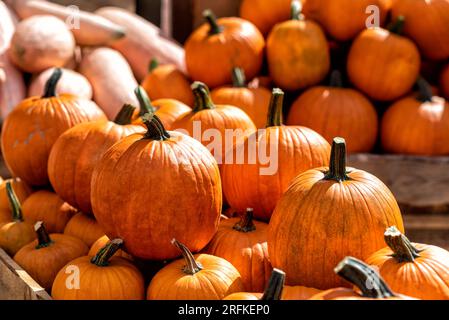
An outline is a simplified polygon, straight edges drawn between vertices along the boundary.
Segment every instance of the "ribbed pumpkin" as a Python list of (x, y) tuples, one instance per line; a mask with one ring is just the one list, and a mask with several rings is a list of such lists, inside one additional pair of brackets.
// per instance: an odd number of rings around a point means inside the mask
[(71, 205), (86, 213), (92, 213), (90, 197), (92, 172), (104, 153), (115, 143), (125, 137), (135, 133), (142, 133), (146, 130), (140, 126), (131, 124), (132, 116), (136, 108), (130, 105), (124, 105), (114, 121), (103, 120), (79, 124), (63, 133), (56, 141), (50, 153), (48, 164), (48, 173), (50, 181), (57, 194)]
[(254, 216), (259, 219), (268, 221), (280, 197), (287, 189), (291, 181), (299, 174), (312, 168), (327, 165), (330, 152), (330, 145), (319, 134), (308, 128), (296, 126), (282, 126), (282, 113), (284, 93), (279, 89), (274, 89), (270, 106), (266, 130), (252, 134), (241, 141), (234, 147), (232, 163), (225, 163), (222, 168), (222, 177), (224, 194), (231, 207), (240, 212), (244, 212), (248, 207), (254, 209)]
[(193, 255), (186, 246), (173, 238), (172, 243), (174, 247), (181, 251), (183, 258), (175, 261), (171, 263), (159, 271), (153, 278), (147, 290), (147, 300), (220, 300), (232, 293), (236, 292), (240, 292), (244, 290), (244, 286), (239, 273), (232, 264), (222, 258), (206, 254), (201, 254)]
[(109, 238), (121, 237), (125, 242), (127, 252), (134, 256), (145, 259), (160, 260), (175, 258), (179, 252), (169, 243), (174, 235), (183, 241), (190, 250), (197, 252), (205, 247), (217, 230), (222, 206), (221, 184), (217, 163), (207, 149), (194, 139), (181, 133), (171, 131), (167, 132), (156, 115), (147, 114), (143, 119), (148, 128), (147, 133), (134, 135), (124, 138), (109, 149), (94, 170), (91, 197), (94, 215)]
[(425, 244), (413, 243), (395, 227), (390, 227), (384, 234), (385, 241), (388, 246), (376, 252), (367, 258), (366, 262), (370, 265), (377, 267), (380, 274), (390, 286), (396, 292), (422, 299), (435, 300), (449, 300), (449, 252), (439, 247)]
[(401, 214), (397, 203), (391, 192), (379, 179), (364, 171), (346, 167), (346, 145), (343, 138), (335, 138), (333, 142), (329, 168), (325, 167), (310, 170), (299, 175), (293, 181), (278, 203), (269, 224), (268, 237), (269, 256), (273, 267), (283, 269), (287, 275), (287, 284), (307, 286), (319, 289), (328, 289), (346, 284), (333, 274), (332, 270), (344, 257), (349, 255), (363, 259), (383, 247), (383, 231), (389, 226), (396, 225), (402, 232), (404, 229)]
[(212, 88), (231, 83), (231, 71), (233, 67), (240, 67), (244, 69), (248, 78), (253, 78), (258, 74), (262, 66), (265, 45), (265, 41), (259, 30), (250, 22), (240, 18), (234, 17), (221, 18), (217, 20), (214, 15), (210, 10), (205, 10), (203, 15), (207, 22), (194, 31), (187, 40), (185, 44), (185, 57), (187, 70), (191, 78), (205, 83)]
[(266, 286), (269, 279), (272, 268), (269, 261), (267, 245), (267, 232), (268, 224), (253, 220), (253, 209), (247, 209), (246, 213), (240, 218), (231, 218), (220, 222), (218, 230), (214, 237), (203, 252), (223, 258), (229, 262), (239, 271), (246, 290), (252, 292), (262, 292)]
[(378, 118), (376, 110), (370, 101), (364, 96), (356, 90), (349, 88), (344, 88), (343, 85), (340, 72), (334, 71), (332, 74), (330, 86), (320, 86), (311, 88), (302, 94), (293, 104), (289, 112), (287, 123), (289, 125), (299, 125), (307, 127), (315, 131), (324, 137), (330, 144), (335, 136), (341, 136), (347, 141), (348, 147), (348, 152), (368, 152), (372, 150), (377, 139), (378, 127)]
[(264, 35), (268, 34), (275, 24), (285, 21), (289, 19), (290, 13), (291, 0), (272, 0), (268, 1), (264, 0), (242, 0), (240, 7), (240, 16), (245, 19), (253, 23)]
[[(98, 252), (100, 249), (107, 245), (110, 241), (109, 237), (105, 235), (101, 237), (90, 247), (88, 254), (88, 256), (94, 257)], [(132, 256), (131, 256), (121, 249), (120, 249), (115, 252), (114, 256), (130, 259), (128, 260), (132, 260)]]
[(381, 28), (369, 28), (362, 32), (354, 41), (349, 52), (347, 66), (348, 75), (353, 84), (359, 89), (375, 100), (384, 101), (389, 101), (394, 100), (407, 93), (412, 88), (418, 77), (420, 68), (420, 55), (417, 47), (412, 41), (400, 35), (404, 24), (407, 24), (403, 17), (399, 17), (395, 23), (388, 30)]
[(3, 126), (1, 140), (3, 155), (7, 165), (11, 172), (33, 186), (43, 186), (49, 183), (47, 172), (47, 162), (51, 148), (58, 137), (68, 129), (79, 123), (87, 122), (95, 120), (106, 119), (104, 113), (91, 101), (69, 95), (56, 96), (55, 91), (56, 85), (62, 74), (61, 69), (56, 70), (47, 82), (45, 91), (42, 97), (32, 97), (21, 102), (7, 117)]
[(214, 89), (211, 93), (212, 100), (217, 104), (222, 105), (229, 105), (238, 107), (244, 111), (253, 121), (257, 128), (264, 128), (266, 123), (269, 103), (271, 96), (271, 92), (266, 88), (261, 86), (253, 87), (249, 87), (246, 85), (244, 71), (240, 68), (233, 68), (233, 86), (227, 86)]
[[(144, 280), (142, 275), (139, 271), (129, 260), (119, 257), (113, 257), (117, 250), (119, 250), (123, 243), (122, 239), (114, 239), (99, 251), (95, 257), (84, 256), (76, 259), (70, 262), (60, 270), (56, 277), (52, 287), (52, 297), (56, 300), (143, 300), (145, 295)], [(74, 281), (74, 275), (78, 276), (79, 282)]]
[(301, 4), (297, 1), (292, 1), (292, 13), (291, 20), (278, 24), (271, 31), (267, 39), (267, 57), (270, 75), (276, 85), (285, 90), (293, 91), (317, 84), (325, 78), (330, 68), (330, 54), (328, 44), (323, 31), (318, 24), (310, 20), (305, 20), (301, 12)]
[(4, 222), (11, 222), (11, 215), (12, 209), (8, 198), (8, 194), (6, 188), (6, 182), (10, 182), (15, 193), (20, 203), (24, 202), (32, 192), (30, 188), (26, 183), (19, 178), (14, 178), (5, 180), (0, 183), (0, 224)]
[(66, 226), (69, 221), (78, 211), (78, 210), (66, 203), (54, 192), (46, 190), (40, 190), (30, 195), (23, 203), (22, 208), (24, 220), (32, 225), (40, 221), (45, 222), (46, 230), (51, 233), (63, 233)]
[(49, 235), (44, 226), (42, 221), (36, 223), (34, 227), (37, 235), (37, 239), (21, 248), (14, 257), (14, 260), (39, 284), (47, 290), (51, 289), (54, 280), (58, 272), (69, 262), (79, 257), (86, 255), (88, 251), (88, 247), (79, 239), (66, 235), (57, 233)]
[(96, 220), (90, 216), (80, 212), (73, 216), (69, 221), (66, 226), (64, 230), (64, 234), (72, 236), (82, 240), (88, 247), (92, 246), (99, 238), (105, 235), (104, 231), (102, 229)]
[(449, 99), (449, 63), (443, 70), (441, 74), (440, 81), (440, 85), (442, 93), (446, 99)]
[(444, 98), (433, 96), (432, 89), (424, 79), (420, 78), (417, 83), (420, 89), (418, 94), (404, 98), (396, 102), (387, 110), (382, 119), (381, 134), (382, 145), (385, 151), (392, 153), (435, 156), (449, 154), (449, 105)]

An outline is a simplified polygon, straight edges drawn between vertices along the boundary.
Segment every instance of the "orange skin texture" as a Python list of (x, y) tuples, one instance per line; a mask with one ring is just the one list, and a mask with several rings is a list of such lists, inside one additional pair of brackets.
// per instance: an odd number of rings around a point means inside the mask
[[(101, 237), (90, 247), (88, 254), (88, 256), (93, 257), (99, 252), (99, 250), (103, 248), (111, 240), (105, 235)], [(133, 260), (132, 256), (131, 256), (121, 249), (120, 249), (112, 256), (116, 256), (128, 259), (129, 260)]]
[[(235, 161), (231, 164), (223, 164), (222, 169), (222, 178), (224, 193), (230, 206), (239, 212), (243, 212), (248, 208), (254, 208), (254, 217), (264, 221), (268, 221), (277, 203), (292, 181), (297, 175), (309, 169), (327, 165), (330, 157), (330, 144), (322, 137), (310, 129), (303, 127), (284, 126), (280, 127), (270, 127), (261, 134), (255, 133), (245, 139), (234, 147), (234, 160), (240, 154), (239, 149), (244, 155), (244, 161), (242, 165)], [(260, 161), (259, 152), (260, 145), (265, 147), (262, 153), (268, 155), (273, 152), (277, 154), (277, 159), (272, 159), (272, 163), (277, 160), (278, 168), (273, 175), (261, 174), (261, 169), (270, 167)], [(256, 160), (254, 164), (248, 162), (248, 150), (256, 139)], [(270, 148), (272, 142), (274, 147)]]
[(210, 25), (206, 23), (202, 25), (192, 33), (185, 43), (185, 57), (187, 70), (192, 79), (206, 83), (208, 87), (213, 88), (231, 83), (231, 71), (233, 67), (242, 67), (249, 80), (258, 74), (262, 66), (265, 45), (265, 41), (259, 30), (251, 22), (235, 17), (219, 18), (217, 22), (219, 26), (223, 27), (223, 32), (215, 35), (209, 35)]
[(78, 211), (60, 198), (56, 193), (45, 190), (40, 190), (30, 195), (22, 204), (22, 210), (24, 221), (25, 221), (33, 225), (39, 221), (43, 221), (47, 232), (52, 233), (62, 233), (64, 230), (68, 222)]
[(205, 253), (220, 257), (231, 263), (240, 273), (244, 286), (248, 291), (255, 292), (262, 292), (269, 280), (272, 270), (268, 255), (267, 240), (267, 232), (268, 224), (261, 222), (253, 221), (257, 229), (249, 232), (241, 232), (233, 229), (234, 225), (241, 220), (238, 218), (231, 218), (220, 222), (219, 229), (204, 251)]
[(406, 295), (421, 299), (436, 300), (449, 300), (449, 252), (439, 247), (431, 245), (412, 243), (419, 252), (419, 256), (412, 262), (401, 262), (392, 256), (393, 252), (390, 248), (386, 247), (372, 254), (366, 261), (370, 265), (378, 267), (378, 271), (382, 277), (388, 284), (393, 291)]
[[(194, 252), (202, 250), (212, 238), (217, 230), (222, 207), (221, 184), (217, 163), (210, 153), (197, 141), (181, 133), (169, 131), (171, 138), (164, 141), (145, 139), (143, 134), (137, 134), (124, 138), (108, 150), (94, 170), (91, 196), (94, 215), (108, 237), (123, 239), (126, 252), (141, 259), (162, 260), (178, 257), (179, 251), (169, 242), (174, 238), (178, 239)], [(130, 193), (130, 188), (135, 191)]]
[(161, 65), (150, 71), (141, 84), (147, 93), (151, 100), (165, 99), (175, 99), (187, 105), (193, 105), (194, 99), (192, 91), (190, 87), (190, 82), (187, 78), (175, 65), (169, 64), (165, 65)]
[(267, 122), (267, 117), (269, 105), (271, 97), (271, 91), (268, 89), (263, 87), (253, 88), (245, 88), (231, 87), (227, 86), (227, 87), (216, 88), (211, 93), (211, 97), (214, 102), (221, 105), (229, 105), (238, 107), (244, 111), (251, 119), (255, 123), (256, 128), (264, 129)]
[(6, 223), (0, 225), (0, 247), (7, 253), (11, 256), (13, 256), (25, 245), (33, 241), (36, 237), (33, 226), (31, 224), (21, 221), (15, 221)]
[(8, 52), (12, 62), (22, 70), (28, 72), (33, 73), (40, 72), (51, 67), (62, 67), (73, 57), (75, 49), (75, 41), (73, 35), (67, 27), (65, 23), (57, 18), (48, 16), (39, 16), (31, 17), (20, 22), (17, 26), (16, 31), (11, 41), (11, 48)]
[(347, 67), (348, 75), (353, 84), (359, 89), (375, 100), (384, 101), (389, 101), (397, 99), (410, 91), (417, 80), (420, 70), (420, 54), (415, 44), (410, 40), (404, 37), (391, 33), (387, 30), (378, 28), (376, 29), (371, 28), (364, 31), (354, 40), (349, 53)]
[(411, 96), (402, 99), (393, 104), (383, 116), (381, 130), (381, 139), (383, 149), (390, 153), (394, 153), (432, 156), (449, 154), (449, 146), (447, 142), (449, 139), (449, 104), (442, 98), (434, 96), (431, 102), (422, 102)]
[(202, 270), (193, 275), (187, 274), (182, 271), (186, 263), (184, 259), (180, 259), (173, 262), (166, 266), (157, 273), (152, 280), (147, 290), (147, 300), (221, 300), (228, 295), (235, 292), (239, 292), (244, 290), (244, 286), (239, 273), (233, 266), (233, 265), (224, 259), (214, 256), (206, 254), (199, 254), (194, 256), (196, 261), (202, 265)]
[(64, 234), (72, 236), (82, 240), (90, 248), (97, 240), (105, 235), (103, 230), (95, 219), (87, 215), (82, 213), (78, 213), (68, 222), (64, 230)]
[[(307, 300), (322, 291), (317, 289), (299, 286), (284, 286), (283, 291), (281, 296), (281, 300)], [(224, 298), (223, 300), (259, 300), (263, 297), (263, 293), (238, 292), (240, 293), (234, 293)]]
[(2, 180), (0, 184), (0, 224), (10, 222), (12, 217), (12, 213), (11, 209), (6, 190), (6, 182), (11, 180), (11, 185), (20, 203), (24, 204), (24, 201), (28, 198), (32, 191), (28, 185), (19, 178), (13, 178), (6, 180)]
[(40, 285), (47, 290), (51, 289), (54, 280), (58, 272), (69, 262), (77, 258), (85, 255), (89, 248), (79, 239), (69, 236), (61, 234), (50, 234), (50, 237), (53, 243), (47, 247), (37, 249), (38, 241), (37, 239), (21, 248), (14, 257), (14, 260)]
[(293, 91), (317, 84), (325, 78), (330, 68), (330, 54), (328, 44), (323, 31), (317, 23), (308, 20), (302, 21), (289, 20), (275, 26), (270, 33), (267, 40), (267, 56), (270, 75), (275, 84), (285, 90)]
[[(70, 262), (60, 270), (55, 279), (52, 288), (52, 298), (56, 300), (143, 300), (145, 296), (144, 280), (142, 275), (139, 271), (129, 260), (118, 257), (112, 257), (109, 262), (109, 266), (100, 267), (90, 262), (91, 257), (85, 256), (76, 259)], [(65, 282), (71, 280), (67, 277), (73, 277), (73, 272), (66, 274), (67, 267), (78, 267), (80, 276), (79, 289), (68, 289)]]
[(415, 298), (409, 297), (404, 295), (398, 294), (394, 297), (382, 298), (370, 298), (364, 297), (359, 294), (354, 290), (347, 288), (339, 287), (320, 292), (313, 296), (307, 300), (416, 300)]
[(449, 63), (443, 70), (440, 80), (441, 88), (442, 93), (446, 99), (449, 99)]
[(57, 97), (48, 98), (32, 97), (21, 102), (9, 115), (5, 121), (2, 129), (1, 146), (6, 163), (13, 175), (20, 177), (31, 186), (44, 186), (49, 184), (47, 169), (47, 163), (50, 151), (57, 138), (64, 132), (77, 124), (96, 120), (105, 119), (105, 115), (96, 104), (89, 100), (85, 100), (71, 95), (61, 95)]
[(347, 168), (350, 179), (340, 183), (333, 180), (327, 180), (323, 179), (328, 168), (319, 168), (307, 171), (295, 178), (288, 190), (279, 201), (271, 219), (268, 232), (268, 244), (270, 259), (274, 267), (286, 271), (286, 283), (290, 285), (299, 285), (311, 287), (323, 290), (340, 286), (344, 287), (349, 285), (332, 272), (334, 268), (345, 256), (352, 256), (363, 260), (376, 251), (384, 247), (383, 233), (388, 226), (395, 226), (400, 230), (404, 229), (403, 223), (399, 207), (393, 195), (381, 181), (369, 173), (352, 168)]
[(375, 109), (371, 102), (356, 90), (351, 89), (328, 87), (313, 87), (301, 95), (293, 104), (290, 110), (287, 121), (287, 125), (299, 125), (307, 127), (322, 135), (330, 144), (334, 137), (343, 137), (347, 141), (347, 152), (370, 152), (374, 146), (377, 139), (378, 129), (378, 117)]
[(66, 201), (73, 206), (86, 213), (91, 213), (92, 211), (90, 196), (91, 188), (91, 179), (94, 168), (100, 160), (103, 154), (115, 143), (125, 137), (135, 133), (142, 133), (146, 131), (142, 126), (134, 125), (120, 125), (110, 121), (101, 120), (78, 125), (68, 130), (58, 138), (53, 147), (50, 154), (48, 164), (48, 172), (50, 181), (55, 191)]

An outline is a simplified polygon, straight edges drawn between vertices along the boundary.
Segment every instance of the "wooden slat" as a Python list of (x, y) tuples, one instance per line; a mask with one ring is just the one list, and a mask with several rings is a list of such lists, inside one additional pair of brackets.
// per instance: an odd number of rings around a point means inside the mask
[(449, 215), (432, 215), (430, 214), (414, 215), (403, 214), (404, 223), (407, 237), (413, 242), (429, 244), (439, 246), (449, 251)]

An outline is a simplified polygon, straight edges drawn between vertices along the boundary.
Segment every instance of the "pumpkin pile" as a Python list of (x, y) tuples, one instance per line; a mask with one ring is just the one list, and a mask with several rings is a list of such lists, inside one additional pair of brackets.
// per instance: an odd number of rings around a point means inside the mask
[[(251, 300), (449, 299), (449, 251), (429, 244), (411, 243), (406, 236), (400, 208), (389, 188), (371, 173), (347, 166), (347, 153), (378, 152), (434, 156), (449, 155), (449, 31), (449, 0), (400, 0), (392, 1), (340, 0), (242, 0), (240, 17), (217, 17), (210, 9), (204, 12), (204, 24), (194, 30), (182, 47), (160, 36), (158, 28), (135, 14), (110, 6), (91, 13), (80, 11), (80, 28), (70, 28), (64, 23), (71, 12), (65, 7), (45, 1), (26, 0), (22, 1), (0, 1), (0, 107), (2, 155), (13, 178), (0, 181), (0, 246), (56, 299)], [(378, 17), (366, 13), (367, 6), (378, 8)], [(370, 17), (380, 25), (367, 28)]]

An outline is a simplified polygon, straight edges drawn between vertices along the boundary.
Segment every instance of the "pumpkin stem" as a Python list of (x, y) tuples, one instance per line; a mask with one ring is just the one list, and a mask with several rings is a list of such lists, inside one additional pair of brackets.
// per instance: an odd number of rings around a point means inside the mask
[(342, 74), (341, 73), (339, 70), (333, 70), (330, 77), (330, 86), (333, 87), (338, 88), (342, 88), (343, 86)]
[(333, 139), (330, 158), (329, 170), (323, 179), (328, 180), (334, 180), (340, 182), (351, 179), (347, 176), (346, 169), (346, 146), (345, 139), (338, 137)]
[(272, 92), (269, 108), (267, 123), (266, 127), (268, 128), (269, 127), (282, 126), (283, 118), (282, 114), (283, 112), (283, 105), (284, 93), (281, 89), (277, 88), (274, 88)]
[(122, 108), (117, 115), (114, 120), (115, 123), (119, 125), (127, 125), (131, 124), (133, 115), (136, 109), (137, 108), (129, 104), (125, 104)]
[(203, 82), (196, 81), (191, 86), (195, 99), (194, 105), (193, 112), (197, 112), (208, 109), (213, 109), (216, 107), (211, 99), (209, 89), (206, 84), (202, 83)]
[(420, 250), (419, 250), (410, 242), (408, 238), (404, 235), (394, 226), (387, 228), (386, 232), (384, 233), (384, 237), (386, 244), (390, 247), (393, 252), (393, 257), (400, 262), (413, 262), (416, 258), (420, 256), (419, 254)]
[(35, 231), (37, 235), (38, 240), (38, 244), (35, 249), (38, 249), (50, 246), (53, 242), (48, 233), (42, 221), (38, 221), (34, 226)]
[(239, 67), (234, 67), (232, 70), (232, 77), (233, 87), (238, 88), (242, 88), (246, 87), (246, 79), (245, 74), (243, 69)]
[(433, 97), (433, 94), (432, 89), (430, 85), (424, 78), (420, 76), (417, 81), (416, 83), (418, 87), (419, 91), (419, 100), (422, 102), (431, 102)]
[(256, 230), (256, 227), (253, 221), (253, 208), (247, 208), (247, 209), (244, 215), (242, 216), (240, 221), (233, 226), (233, 229), (238, 231), (246, 233), (249, 232)]
[(376, 271), (363, 262), (353, 257), (346, 257), (338, 264), (334, 270), (335, 273), (357, 287), (362, 293), (363, 297), (380, 299), (381, 298), (395, 297), (396, 296), (385, 282)]
[(281, 300), (281, 297), (284, 286), (285, 280), (285, 272), (279, 269), (275, 268), (274, 268), (271, 274), (268, 284), (267, 288), (265, 290), (263, 295), (260, 300)]
[(19, 222), (23, 221), (23, 217), (22, 213), (21, 206), (19, 199), (18, 199), (16, 194), (12, 187), (11, 181), (7, 181), (6, 184), (6, 189), (7, 195), (12, 211), (12, 215), (13, 221)]
[(304, 16), (302, 13), (302, 3), (299, 1), (295, 1), (297, 0), (291, 2), (291, 20), (304, 20)]
[(147, 113), (141, 117), (143, 122), (146, 126), (148, 130), (144, 138), (145, 139), (157, 140), (162, 141), (166, 140), (170, 138), (170, 134), (166, 131), (161, 121), (158, 116), (152, 113)]
[(159, 65), (159, 61), (156, 58), (152, 58), (150, 62), (149, 67), (148, 69), (150, 73), (154, 71)]
[(118, 238), (113, 240), (112, 240), (105, 245), (104, 247), (99, 250), (95, 256), (91, 259), (91, 263), (96, 265), (100, 267), (104, 267), (109, 265), (109, 261), (114, 254), (123, 246), (123, 240)]
[(181, 252), (183, 256), (186, 263), (186, 264), (183, 269), (183, 272), (190, 275), (194, 275), (195, 274), (203, 269), (202, 265), (198, 262), (195, 259), (193, 255), (189, 249), (186, 246), (175, 239), (172, 239), (171, 243), (178, 248)]
[(134, 92), (139, 102), (140, 110), (139, 115), (142, 116), (148, 113), (154, 113), (156, 110), (152, 104), (150, 99), (147, 94), (144, 88), (140, 86), (138, 86), (135, 90)]
[(210, 36), (215, 35), (220, 33), (223, 31), (223, 27), (218, 25), (216, 17), (214, 13), (209, 9), (207, 9), (203, 11), (203, 16), (206, 20), (210, 27), (209, 34)]
[(405, 16), (400, 15), (400, 16), (397, 17), (396, 21), (394, 21), (389, 25), (388, 29), (389, 31), (398, 35), (402, 35), (404, 27), (405, 21)]
[(53, 72), (49, 79), (47, 81), (45, 85), (44, 93), (42, 97), (43, 98), (48, 98), (55, 97), (57, 96), (56, 91), (57, 84), (61, 78), (62, 76), (62, 71), (60, 68), (56, 68)]

